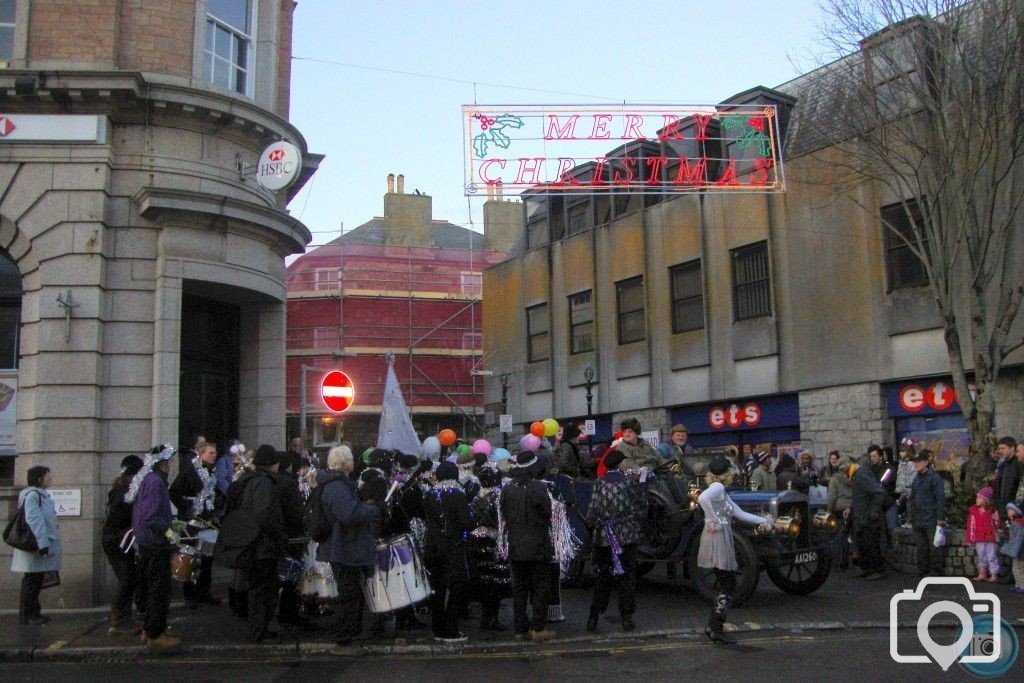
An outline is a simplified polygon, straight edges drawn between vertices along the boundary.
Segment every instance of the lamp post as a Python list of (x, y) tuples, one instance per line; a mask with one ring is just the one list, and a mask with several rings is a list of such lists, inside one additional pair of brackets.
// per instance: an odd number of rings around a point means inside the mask
[[(305, 447), (310, 443), (308, 439), (306, 419), (307, 403), (307, 372), (318, 372), (325, 374), (331, 370), (304, 364), (300, 366), (300, 434), (303, 440), (303, 446)], [(330, 352), (331, 358), (336, 359), (356, 356), (356, 353), (345, 351), (340, 348)], [(340, 361), (338, 364), (340, 369)]]
[(592, 390), (594, 375), (594, 370), (589, 366), (584, 369), (584, 376), (586, 392), (587, 415), (588, 419), (592, 417), (592, 398), (593, 400)]
[[(507, 413), (507, 394), (509, 387), (510, 377), (508, 373), (501, 373), (500, 380), (502, 389), (501, 402), (501, 414), (503, 415)], [(502, 432), (502, 436), (503, 448), (508, 448), (508, 437), (506, 432)]]

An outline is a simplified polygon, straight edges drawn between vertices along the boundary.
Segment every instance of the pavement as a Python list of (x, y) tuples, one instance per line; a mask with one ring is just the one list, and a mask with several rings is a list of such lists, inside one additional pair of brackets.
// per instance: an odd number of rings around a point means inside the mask
[[(191, 610), (179, 602), (173, 603), (169, 617), (170, 631), (184, 638), (178, 655), (201, 661), (301, 661), (329, 657), (416, 655), (425, 657), (498, 653), (510, 656), (553, 648), (577, 647), (588, 651), (683, 638), (701, 638), (709, 607), (686, 587), (682, 580), (668, 578), (664, 565), (639, 582), (637, 630), (626, 634), (619, 623), (614, 597), (595, 635), (585, 631), (592, 589), (586, 588), (562, 589), (564, 622), (553, 625), (559, 638), (541, 646), (513, 640), (510, 630), (500, 633), (480, 631), (478, 605), (471, 605), (471, 618), (461, 625), (470, 640), (460, 645), (435, 644), (429, 630), (395, 633), (393, 622), (389, 622), (384, 635), (369, 636), (369, 620), (363, 637), (344, 649), (333, 644), (330, 633), (331, 617), (314, 619), (310, 630), (280, 625), (280, 640), (254, 645), (246, 641), (246, 625), (232, 616), (226, 605)], [(784, 594), (763, 573), (757, 590), (746, 604), (730, 611), (728, 628), (740, 638), (889, 630), (891, 597), (917, 587), (918, 578), (892, 573), (880, 581), (868, 582), (856, 577), (856, 570), (835, 570), (823, 587), (807, 597)], [(51, 623), (40, 626), (19, 626), (16, 615), (7, 609), (0, 617), (0, 662), (128, 662), (152, 660), (155, 656), (136, 638), (107, 636), (107, 610), (50, 610)], [(970, 606), (973, 599), (962, 586), (930, 586), (921, 600), (900, 600), (897, 619), (899, 629), (915, 629), (923, 608), (939, 598)], [(972, 584), (977, 593), (992, 593), (999, 599), (1003, 616), (1024, 638), (1024, 594), (1012, 594), (1010, 584)], [(959, 628), (959, 622), (949, 612), (939, 612), (928, 624), (938, 631)], [(510, 601), (503, 602), (501, 622), (511, 624)], [(215, 577), (214, 594), (224, 597), (225, 587)], [(176, 583), (174, 597), (180, 600), (180, 588)]]

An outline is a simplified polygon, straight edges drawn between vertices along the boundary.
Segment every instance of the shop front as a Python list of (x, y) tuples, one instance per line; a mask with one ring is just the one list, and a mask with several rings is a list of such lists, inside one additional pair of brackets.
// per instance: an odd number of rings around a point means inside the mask
[(927, 448), (933, 451), (937, 468), (941, 470), (957, 468), (967, 459), (969, 452), (969, 435), (951, 379), (946, 377), (904, 380), (886, 385), (886, 403), (888, 416), (893, 422), (896, 444), (907, 438), (913, 440), (919, 449)]
[(690, 445), (697, 449), (722, 448), (731, 445), (741, 448), (745, 444), (753, 445), (769, 443), (776, 448), (800, 445), (799, 401), (797, 394), (788, 394), (739, 399), (732, 399), (671, 409), (672, 424), (682, 424), (687, 427)]

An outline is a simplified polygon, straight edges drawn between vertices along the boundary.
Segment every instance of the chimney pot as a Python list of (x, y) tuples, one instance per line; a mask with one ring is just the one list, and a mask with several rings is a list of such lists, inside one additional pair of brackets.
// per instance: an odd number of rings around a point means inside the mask
[(393, 173), (392, 174), (388, 174), (387, 179), (387, 193), (394, 193), (394, 185), (395, 177)]
[(399, 194), (404, 194), (404, 181), (405, 179), (404, 174), (397, 174), (397, 185), (396, 192)]

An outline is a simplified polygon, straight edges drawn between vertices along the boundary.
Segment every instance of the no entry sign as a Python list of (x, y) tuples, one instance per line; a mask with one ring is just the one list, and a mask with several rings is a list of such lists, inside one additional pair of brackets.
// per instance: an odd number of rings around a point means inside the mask
[(327, 373), (324, 377), (321, 384), (321, 396), (326, 407), (333, 412), (340, 413), (348, 409), (354, 401), (354, 387), (352, 381), (345, 373), (335, 370)]

